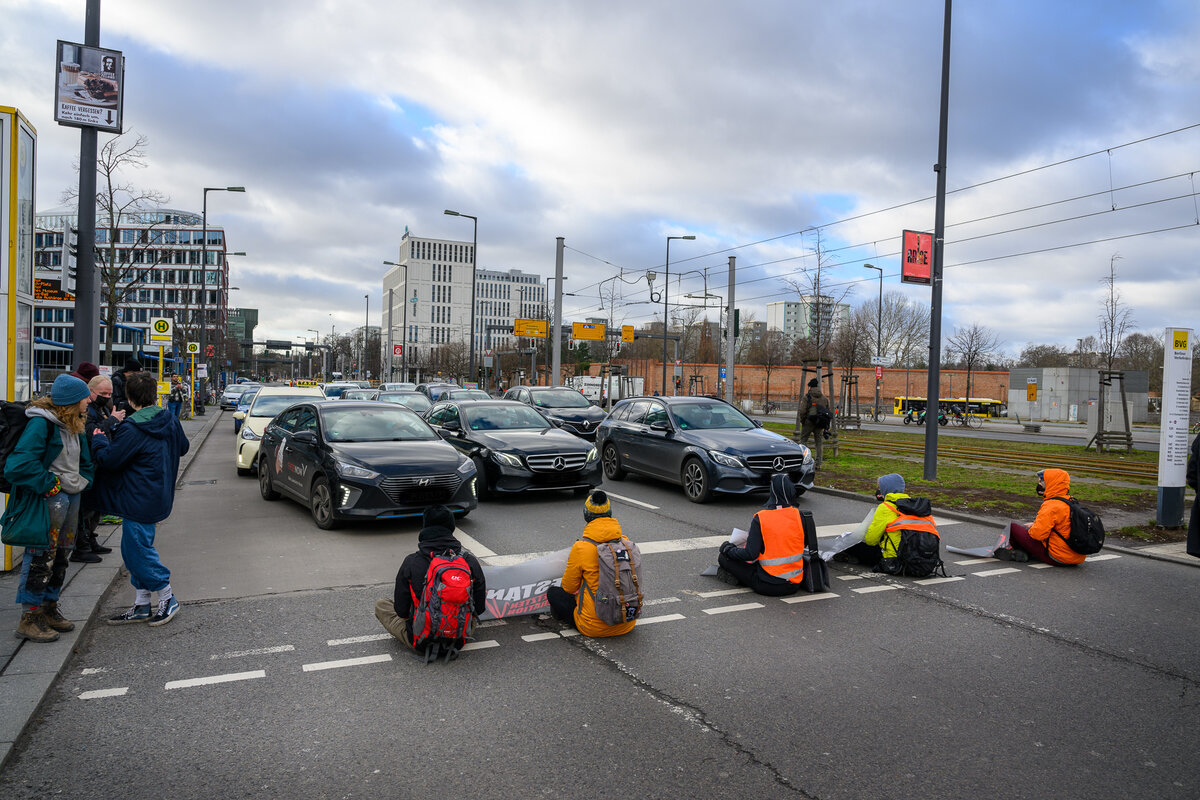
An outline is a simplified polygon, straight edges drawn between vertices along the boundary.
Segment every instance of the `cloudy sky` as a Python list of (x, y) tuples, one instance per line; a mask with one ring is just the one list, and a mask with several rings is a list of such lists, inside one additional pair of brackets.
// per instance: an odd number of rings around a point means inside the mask
[[(149, 167), (130, 176), (138, 185), (168, 193), (173, 207), (200, 210), (202, 186), (245, 185), (247, 194), (209, 194), (209, 219), (226, 229), (230, 247), (250, 255), (234, 262), (235, 303), (261, 309), (260, 337), (282, 338), (362, 324), (365, 293), (378, 325), (384, 260), (395, 260), (405, 227), (418, 236), (470, 239), (470, 221), (442, 215), (447, 207), (479, 216), (479, 267), (554, 274), (555, 237), (566, 237), (566, 319), (600, 315), (599, 285), (623, 287), (613, 323), (639, 324), (652, 318), (644, 273), (662, 269), (667, 235), (696, 234), (697, 240), (671, 243), (671, 275), (684, 272), (682, 292), (725, 293), (727, 256), (737, 255), (739, 307), (763, 319), (765, 302), (792, 296), (782, 279), (813, 270), (819, 230), (824, 286), (849, 286), (855, 305), (875, 297), (878, 277), (862, 263), (884, 266), (886, 286), (928, 303), (929, 289), (898, 284), (900, 231), (933, 230), (943, 12), (941, 0), (811, 2), (807, 0), (677, 0), (430, 2), (359, 0), (111, 0), (103, 4), (101, 44), (126, 55), (125, 127), (149, 137)], [(1140, 330), (1196, 325), (1200, 298), (1200, 226), (1194, 172), (1200, 169), (1200, 7), (1193, 0), (960, 2), (954, 8), (950, 100), (944, 330), (980, 322), (996, 331), (1011, 354), (1033, 341), (1063, 344), (1095, 332), (1109, 261), (1117, 254), (1118, 286)], [(55, 40), (83, 41), (85, 0), (0, 0), (0, 104), (20, 107), (39, 130), (38, 210), (57, 206), (63, 190), (76, 184), (79, 132), (52, 122)]]

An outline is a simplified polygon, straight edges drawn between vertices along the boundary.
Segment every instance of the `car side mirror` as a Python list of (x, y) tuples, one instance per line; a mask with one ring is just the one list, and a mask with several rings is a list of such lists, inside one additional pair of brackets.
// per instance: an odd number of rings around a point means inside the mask
[(669, 422), (664, 420), (654, 421), (649, 427), (652, 431), (671, 432), (672, 428)]
[(246, 412), (241, 411), (237, 411), (232, 415), (234, 419), (240, 421), (246, 419)]
[(461, 425), (458, 420), (450, 419), (441, 424), (445, 430), (456, 432), (461, 431)]
[(310, 430), (303, 430), (293, 434), (293, 441), (299, 444), (303, 444), (307, 446), (314, 446), (317, 444), (318, 440), (316, 433)]
[(757, 419), (753, 419), (752, 421), (755, 427), (758, 428), (762, 428), (763, 424), (761, 420)]

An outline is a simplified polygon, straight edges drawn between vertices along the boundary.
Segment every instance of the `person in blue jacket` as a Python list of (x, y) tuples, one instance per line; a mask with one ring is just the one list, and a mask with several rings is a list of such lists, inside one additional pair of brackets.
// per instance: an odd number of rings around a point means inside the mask
[(26, 538), (16, 599), (24, 607), (15, 636), (31, 642), (49, 642), (75, 627), (57, 608), (76, 534), (81, 496), (95, 474), (84, 430), (87, 407), (92, 395), (85, 382), (65, 373), (54, 380), (50, 396), (35, 399), (26, 410), (27, 423), (15, 447), (5, 460), (4, 476), (13, 486), (0, 523), (7, 538), (20, 534)]
[[(98, 485), (99, 505), (105, 511), (122, 517), (121, 555), (136, 593), (133, 607), (107, 620), (110, 625), (147, 622), (152, 626), (167, 624), (178, 611), (179, 605), (170, 585), (170, 572), (163, 563), (154, 545), (156, 524), (170, 516), (181, 455), (188, 453), (189, 442), (177, 418), (156, 405), (157, 385), (151, 373), (138, 372), (128, 375), (125, 398), (132, 412), (112, 430), (111, 440), (101, 429), (93, 434), (92, 445), (97, 468), (103, 470), (106, 479)], [(151, 613), (151, 594), (158, 592), (158, 605)]]

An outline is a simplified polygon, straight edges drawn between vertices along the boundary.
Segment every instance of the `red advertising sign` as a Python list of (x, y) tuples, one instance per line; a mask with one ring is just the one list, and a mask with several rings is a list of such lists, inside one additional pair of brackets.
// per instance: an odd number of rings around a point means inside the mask
[(393, 344), (393, 356), (399, 356), (403, 355), (403, 344)]
[(927, 285), (931, 285), (931, 272), (933, 239), (932, 234), (908, 230), (904, 230), (902, 245), (902, 283), (911, 283)]
[(875, 376), (877, 380), (882, 379), (883, 374), (883, 370), (882, 366), (876, 366), (875, 372)]

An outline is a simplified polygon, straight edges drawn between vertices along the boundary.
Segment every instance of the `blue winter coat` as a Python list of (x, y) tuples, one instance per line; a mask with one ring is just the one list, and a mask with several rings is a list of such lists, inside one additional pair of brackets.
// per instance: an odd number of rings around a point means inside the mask
[[(7, 501), (0, 527), (8, 528), (11, 533), (21, 530), (43, 529), (48, 532), (49, 520), (44, 494), (53, 488), (55, 476), (50, 470), (50, 466), (62, 451), (63, 447), (59, 426), (40, 416), (31, 416), (15, 448), (5, 461), (4, 475), (13, 485), (13, 490)], [(94, 474), (93, 462), (86, 437), (80, 433), (80, 474), (90, 482)]]
[(105, 476), (96, 489), (99, 496), (96, 505), (106, 512), (145, 524), (157, 523), (167, 518), (171, 513), (180, 457), (189, 451), (189, 442), (178, 420), (158, 406), (151, 406), (133, 413), (113, 429), (111, 437), (97, 435), (92, 438), (93, 460)]

